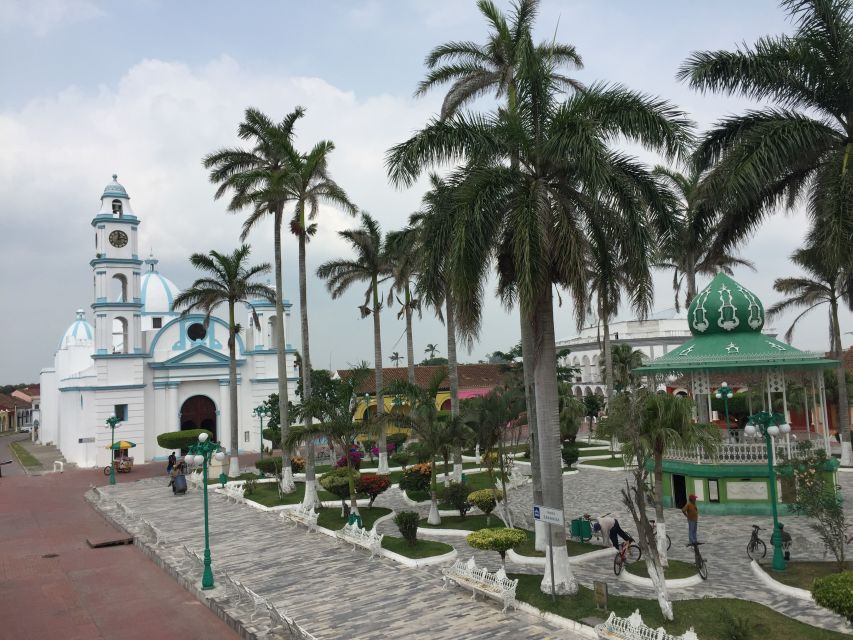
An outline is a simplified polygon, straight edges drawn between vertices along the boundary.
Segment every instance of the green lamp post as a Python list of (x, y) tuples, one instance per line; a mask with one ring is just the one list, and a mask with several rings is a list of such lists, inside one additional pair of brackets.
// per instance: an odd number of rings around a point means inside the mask
[(115, 441), (114, 434), (116, 426), (122, 421), (116, 416), (112, 416), (106, 419), (106, 423), (111, 429), (111, 441), (110, 452), (111, 460), (109, 484), (114, 485), (116, 484), (115, 469), (115, 448), (114, 450)]
[(208, 442), (208, 433), (202, 432), (198, 437), (199, 442), (190, 446), (186, 460), (193, 456), (191, 462), (195, 465), (202, 465), (203, 473), (204, 536), (204, 569), (202, 579), (202, 590), (209, 590), (214, 588), (214, 580), (211, 565), (211, 557), (209, 545), (208, 502), (208, 467), (212, 457), (221, 462), (226, 457), (220, 444), (216, 442)]
[(783, 415), (777, 413), (759, 412), (750, 416), (744, 430), (746, 435), (750, 437), (760, 435), (764, 437), (767, 450), (769, 484), (770, 488), (769, 492), (774, 526), (773, 528), (772, 541), (774, 547), (772, 568), (777, 571), (785, 571), (785, 564), (782, 546), (781, 526), (778, 519), (777, 500), (776, 477), (774, 462), (774, 450), (772, 438), (778, 435), (790, 432), (790, 425), (786, 423)]
[(716, 399), (722, 399), (724, 403), (724, 407), (725, 415), (727, 436), (730, 432), (731, 426), (730, 424), (728, 402), (733, 396), (734, 394), (733, 390), (728, 386), (727, 382), (723, 381), (715, 395)]
[(260, 422), (260, 459), (263, 460), (264, 447), (263, 446), (263, 421), (265, 416), (268, 417), (270, 416), (270, 410), (269, 406), (262, 404), (257, 407), (253, 410), (253, 414), (259, 418)]

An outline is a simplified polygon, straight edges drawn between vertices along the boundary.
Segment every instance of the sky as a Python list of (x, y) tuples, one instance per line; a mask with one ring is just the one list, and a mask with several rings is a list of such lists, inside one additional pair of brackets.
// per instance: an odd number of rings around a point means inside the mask
[[(0, 226), (3, 244), (0, 253), (0, 383), (35, 381), (42, 367), (50, 366), (57, 343), (81, 306), (91, 319), (91, 222), (104, 187), (117, 172), (140, 219), (140, 253), (155, 252), (162, 273), (184, 288), (195, 278), (187, 257), (192, 253), (236, 248), (242, 215), (226, 213), (226, 202), (216, 200), (200, 158), (217, 148), (239, 144), (235, 131), (246, 107), (254, 105), (278, 120), (299, 104), (308, 111), (297, 127), (297, 146), (306, 150), (323, 138), (335, 142), (329, 171), (359, 207), (372, 213), (386, 231), (400, 228), (419, 206), (425, 183), (401, 190), (389, 185), (384, 168), (385, 150), (409, 136), (439, 109), (441, 90), (417, 99), (412, 94), (425, 72), (424, 56), (436, 45), (453, 40), (484, 41), (487, 29), (472, 0), (369, 0), (297, 2), (256, 2), (135, 0), (0, 0)], [(576, 45), (586, 66), (573, 74), (582, 82), (609, 81), (664, 97), (688, 112), (702, 130), (724, 115), (751, 107), (746, 101), (698, 94), (674, 79), (679, 64), (694, 50), (727, 48), (792, 28), (773, 0), (697, 2), (609, 0), (542, 0), (536, 35)], [(372, 322), (358, 318), (364, 289), (357, 287), (334, 302), (313, 273), (321, 262), (350, 254), (337, 232), (357, 223), (341, 212), (325, 207), (308, 251), (308, 287), (312, 358), (319, 368), (373, 360)], [(805, 216), (780, 212), (767, 220), (742, 251), (759, 270), (736, 270), (735, 277), (769, 304), (778, 299), (771, 286), (775, 277), (798, 274), (787, 258), (806, 234)], [(496, 349), (506, 350), (518, 341), (518, 319), (490, 298), (479, 341), (459, 358), (475, 362)], [(819, 309), (801, 323), (793, 344), (808, 351), (828, 349), (827, 314)], [(414, 327), (416, 360), (430, 342), (446, 355), (446, 332), (428, 309)], [(393, 310), (382, 317), (383, 354), (405, 353), (404, 325)], [(250, 234), (254, 260), (272, 262), (272, 228), (268, 223)], [(295, 239), (285, 242), (285, 296), (297, 303)], [(655, 275), (656, 310), (673, 306), (670, 272)], [(569, 304), (554, 311), (557, 337), (572, 337), (576, 328)], [(789, 314), (772, 323), (782, 334), (794, 316)], [(844, 314), (842, 330), (853, 330), (850, 314)], [(474, 107), (488, 109), (488, 99)]]

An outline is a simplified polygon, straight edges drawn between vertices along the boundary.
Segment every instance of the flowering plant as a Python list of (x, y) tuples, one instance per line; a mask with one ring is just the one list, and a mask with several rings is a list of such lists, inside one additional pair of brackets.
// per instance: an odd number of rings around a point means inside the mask
[[(393, 453), (396, 449), (396, 444), (392, 442), (386, 444), (386, 449), (388, 453)], [(377, 446), (373, 446), (370, 451), (373, 457), (378, 457), (379, 453), (379, 449)]]
[(295, 456), (290, 458), (291, 469), (293, 473), (300, 473), (304, 472), (305, 468), (305, 461), (303, 457), (299, 456)]
[(365, 494), (369, 496), (370, 500), (368, 507), (372, 507), (375, 498), (390, 487), (391, 483), (388, 476), (372, 474), (365, 474), (360, 477), (356, 486), (358, 494)]
[(401, 489), (405, 490), (424, 491), (428, 489), (430, 484), (432, 465), (429, 463), (419, 463), (411, 466), (405, 469), (399, 483)]
[[(348, 454), (352, 468), (359, 469), (364, 455), (362, 451), (355, 449), (351, 449)], [(347, 467), (347, 460), (346, 456), (341, 456), (336, 463), (336, 467)]]

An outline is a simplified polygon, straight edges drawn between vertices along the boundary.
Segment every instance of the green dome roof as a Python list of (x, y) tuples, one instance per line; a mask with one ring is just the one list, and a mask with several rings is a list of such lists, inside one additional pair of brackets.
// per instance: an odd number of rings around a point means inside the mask
[(691, 333), (695, 336), (718, 334), (751, 333), (760, 333), (765, 321), (765, 315), (763, 305), (756, 295), (721, 272), (699, 293), (695, 296), (688, 309), (688, 322)]

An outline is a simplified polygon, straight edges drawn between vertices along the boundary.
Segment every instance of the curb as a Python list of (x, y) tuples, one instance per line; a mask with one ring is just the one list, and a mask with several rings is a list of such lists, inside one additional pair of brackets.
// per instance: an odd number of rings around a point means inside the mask
[(764, 571), (758, 563), (753, 560), (750, 563), (750, 567), (755, 575), (762, 583), (773, 591), (805, 601), (814, 602), (811, 593), (803, 589), (786, 585), (772, 578), (768, 573)]
[[(524, 556), (511, 549), (507, 551), (507, 560), (512, 561), (513, 563), (531, 567), (541, 568), (545, 568), (545, 557)], [(609, 548), (604, 548), (573, 556), (569, 556), (569, 560), (570, 564), (576, 562), (589, 560), (601, 557), (610, 557), (615, 553)]]
[(523, 601), (516, 601), (516, 609), (552, 624), (587, 638), (594, 639), (599, 638), (594, 628), (585, 624), (548, 612), (543, 611)]
[(605, 471), (610, 472), (623, 472), (631, 470), (637, 467), (633, 466), (607, 467), (597, 465), (591, 465), (578, 462), (576, 466), (580, 469), (592, 469)]
[[(665, 580), (666, 587), (675, 589), (698, 585), (704, 582), (699, 574), (697, 573), (687, 578)], [(653, 581), (649, 578), (645, 578), (631, 574), (628, 570), (623, 570), (618, 577), (619, 580), (635, 585), (653, 588)]]
[(443, 564), (457, 558), (458, 553), (455, 548), (445, 554), (437, 556), (431, 556), (426, 558), (416, 559), (409, 558), (386, 549), (382, 548), (379, 555), (401, 564), (410, 568), (418, 568), (433, 565)]

